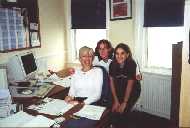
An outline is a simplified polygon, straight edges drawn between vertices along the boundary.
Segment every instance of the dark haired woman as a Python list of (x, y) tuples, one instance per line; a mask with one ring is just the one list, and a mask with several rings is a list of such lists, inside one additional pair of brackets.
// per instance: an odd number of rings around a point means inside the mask
[(137, 66), (135, 62), (132, 57), (131, 51), (128, 45), (124, 44), (125, 43), (121, 43), (117, 45), (114, 51), (114, 58), (110, 65), (109, 70), (110, 79), (111, 83), (111, 89), (113, 98), (112, 111), (113, 112), (112, 116), (112, 124), (114, 125), (121, 126), (123, 122), (125, 122), (129, 113), (134, 105), (138, 99), (141, 91), (139, 83), (136, 78), (136, 68)]
[(109, 66), (112, 60), (113, 50), (113, 48), (111, 44), (108, 40), (104, 39), (100, 40), (97, 42), (97, 45), (95, 49), (95, 57), (93, 63), (93, 65), (103, 66), (107, 71), (109, 70)]
[[(113, 48), (111, 44), (108, 40), (104, 39), (101, 40), (100, 39), (97, 43), (97, 45), (95, 49), (95, 54), (93, 62), (93, 66), (101, 66), (105, 68), (108, 73), (110, 62), (111, 64), (113, 52)], [(74, 68), (69, 68), (69, 75), (70, 75), (74, 74), (75, 70)]]

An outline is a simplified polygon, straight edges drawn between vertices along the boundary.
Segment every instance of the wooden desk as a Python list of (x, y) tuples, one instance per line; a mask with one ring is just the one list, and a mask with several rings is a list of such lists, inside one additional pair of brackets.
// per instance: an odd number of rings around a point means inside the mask
[[(103, 128), (109, 125), (110, 122), (109, 121), (110, 119), (109, 118), (110, 110), (108, 109), (106, 109), (103, 113), (100, 120), (96, 122), (98, 123), (96, 124), (95, 128)], [(72, 117), (71, 115), (75, 114), (74, 113), (79, 111), (83, 106), (83, 104), (79, 104), (77, 105), (76, 105), (68, 111), (62, 115), (62, 116), (63, 117), (67, 120), (71, 119)], [(26, 112), (30, 114), (35, 116), (36, 115), (43, 115), (49, 118), (54, 119), (58, 117), (61, 117), (61, 116), (52, 115), (45, 114), (41, 113), (36, 112), (38, 111), (33, 110), (25, 109)], [(63, 126), (63, 122), (60, 127), (61, 128), (66, 128)]]
[[(56, 85), (45, 97), (49, 97), (57, 99), (64, 99), (68, 93), (69, 89), (70, 88), (65, 88), (61, 86)], [(39, 101), (43, 99), (39, 97), (12, 97), (13, 103), (19, 104), (23, 104), (25, 108), (26, 107), (30, 105), (33, 104), (34, 104)]]
[[(40, 114), (52, 119), (59, 117), (59, 116), (54, 115), (50, 115), (41, 113), (36, 112), (38, 111), (32, 110), (27, 109), (27, 107), (33, 104), (35, 104), (41, 101), (42, 100), (44, 99), (40, 98), (34, 97), (25, 98), (21, 98), (13, 97), (13, 101), (16, 103), (24, 105), (23, 106), (23, 111), (24, 111), (30, 114), (36, 116), (34, 115), (38, 115)], [(65, 88), (61, 86), (57, 86), (59, 85), (55, 86), (46, 96), (47, 97), (58, 99), (62, 99), (63, 100), (68, 93), (69, 89), (70, 88)], [(97, 122), (96, 128), (103, 128), (103, 127), (108, 125), (109, 121), (109, 111), (107, 108), (103, 114), (100, 120), (100, 121)], [(68, 120), (70, 119), (72, 114), (80, 110), (83, 106), (84, 105), (80, 104), (77, 105), (72, 108), (67, 112), (63, 114), (63, 117), (65, 117), (67, 121)], [(63, 127), (64, 126), (60, 127), (63, 128)]]
[[(52, 119), (59, 117), (54, 115), (54, 116), (46, 114), (40, 113), (34, 110), (31, 110), (27, 109), (28, 106), (34, 104), (35, 104), (41, 101), (43, 99), (41, 98), (34, 97), (28, 98), (21, 98), (13, 97), (13, 102), (21, 104), (23, 104), (23, 107), (24, 111), (32, 115), (38, 115), (40, 114)], [(61, 86), (56, 85), (46, 96), (47, 97), (58, 99), (62, 99), (62, 100), (67, 96), (69, 89), (70, 88), (65, 88)], [(103, 128), (109, 124), (109, 116), (110, 110), (106, 109), (103, 114), (101, 118), (97, 123), (96, 128)], [(79, 104), (75, 106), (67, 112), (63, 114), (63, 117), (65, 117), (67, 121), (68, 120), (70, 119), (72, 114), (80, 110), (83, 106), (82, 104)], [(67, 71), (63, 70), (56, 74), (60, 76), (60, 77), (67, 76), (65, 73)], [(63, 128), (63, 126), (61, 127)]]

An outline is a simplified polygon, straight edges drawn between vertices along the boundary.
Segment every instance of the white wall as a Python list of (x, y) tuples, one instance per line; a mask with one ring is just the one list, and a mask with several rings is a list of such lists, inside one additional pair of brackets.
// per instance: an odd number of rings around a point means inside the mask
[(63, 7), (62, 0), (38, 0), (39, 6), (40, 27), (41, 39), (41, 48), (35, 48), (27, 50), (17, 51), (5, 53), (0, 53), (0, 64), (5, 63), (8, 61), (9, 57), (19, 53), (25, 52), (30, 50), (35, 52), (37, 58), (47, 58), (48, 61), (47, 62), (48, 68), (56, 71), (61, 69), (64, 67), (65, 59), (64, 61), (65, 56), (64, 51), (65, 53), (64, 36), (64, 24), (62, 15), (63, 9)]

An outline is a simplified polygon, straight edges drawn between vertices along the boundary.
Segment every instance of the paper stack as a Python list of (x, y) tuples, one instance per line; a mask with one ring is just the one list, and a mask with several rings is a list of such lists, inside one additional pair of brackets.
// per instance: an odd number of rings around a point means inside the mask
[(11, 104), (12, 102), (10, 93), (8, 89), (0, 89), (0, 118), (3, 118), (9, 116), (11, 111)]

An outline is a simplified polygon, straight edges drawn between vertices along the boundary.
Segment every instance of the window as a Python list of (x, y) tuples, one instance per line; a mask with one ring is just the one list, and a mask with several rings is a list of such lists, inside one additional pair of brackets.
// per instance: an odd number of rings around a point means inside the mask
[(95, 50), (96, 45), (98, 41), (102, 39), (106, 39), (106, 29), (73, 29), (74, 33), (74, 40), (75, 54), (75, 58), (78, 58), (78, 54), (79, 50), (82, 46), (87, 46), (93, 48)]
[(147, 67), (171, 68), (172, 66), (172, 44), (182, 41), (184, 41), (184, 35), (185, 35), (184, 31), (184, 27), (148, 27), (147, 30)]
[(184, 26), (168, 27), (143, 27), (144, 15), (144, 0), (140, 0), (142, 1), (137, 1), (135, 8), (135, 38), (135, 56), (137, 59), (142, 70), (146, 72), (151, 72), (163, 74), (171, 74), (172, 62), (172, 44), (182, 41), (185, 41), (187, 37), (187, 26), (189, 23), (188, 19), (187, 12), (189, 13), (188, 8), (187, 8), (190, 4), (186, 1), (185, 5)]
[(89, 0), (70, 0), (72, 1), (68, 1), (68, 3), (70, 7), (70, 11), (68, 15), (68, 16), (71, 15), (72, 16), (67, 18), (71, 20), (69, 20), (68, 29), (68, 42), (72, 42), (68, 44), (69, 53), (68, 51), (69, 58), (68, 56), (68, 61), (72, 63), (78, 58), (78, 54), (79, 50), (82, 46), (87, 46), (92, 48), (95, 49), (97, 42), (102, 39), (107, 39), (107, 27), (106, 27), (108, 23), (107, 19), (108, 19), (107, 15), (108, 11), (108, 1), (102, 0), (90, 0), (90, 3)]

